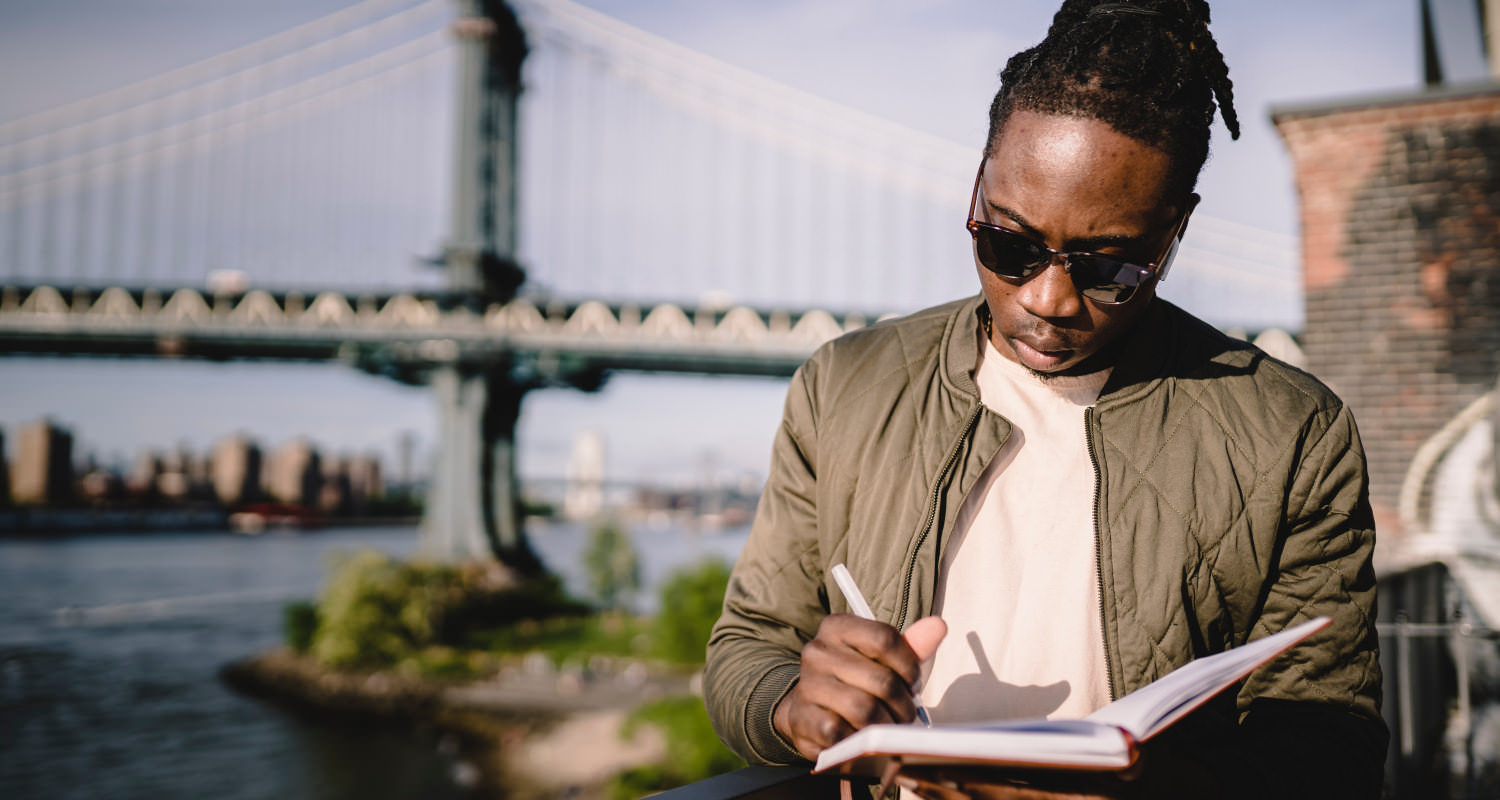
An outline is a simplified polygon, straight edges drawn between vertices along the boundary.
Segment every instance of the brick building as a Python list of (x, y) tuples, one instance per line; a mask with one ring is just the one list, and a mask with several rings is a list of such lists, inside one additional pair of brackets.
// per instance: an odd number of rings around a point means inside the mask
[(1306, 319), (1303, 342), (1309, 370), (1333, 386), (1356, 413), (1369, 458), (1372, 496), (1381, 530), (1399, 535), (1398, 503), (1403, 479), (1417, 449), (1460, 411), (1494, 387), (1500, 371), (1500, 86), (1490, 85), (1354, 102), (1278, 109), (1272, 116), (1294, 160), (1301, 209)]

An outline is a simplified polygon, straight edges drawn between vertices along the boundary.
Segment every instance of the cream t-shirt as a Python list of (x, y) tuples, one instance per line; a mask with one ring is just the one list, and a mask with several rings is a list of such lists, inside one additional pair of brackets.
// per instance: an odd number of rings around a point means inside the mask
[(1109, 372), (1067, 377), (1043, 377), (1004, 357), (986, 341), (974, 375), (983, 404), (1012, 422), (1013, 434), (965, 499), (941, 561), (934, 612), (946, 621), (949, 632), (925, 672), (920, 695), (935, 722), (950, 723), (1033, 717), (1068, 718), (1083, 716), (1110, 702), (1102, 633), (1094, 515), (1096, 476), (1088, 451), (1084, 413), (1097, 399)]

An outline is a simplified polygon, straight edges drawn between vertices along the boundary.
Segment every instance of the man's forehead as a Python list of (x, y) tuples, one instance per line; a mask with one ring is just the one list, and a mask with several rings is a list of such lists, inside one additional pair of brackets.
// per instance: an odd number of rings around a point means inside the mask
[(1177, 216), (1184, 206), (1184, 199), (1173, 185), (1171, 158), (1163, 151), (1120, 133), (1105, 123), (1085, 117), (1018, 112), (1005, 125), (987, 157), (982, 174), (981, 202), (988, 209), (1021, 215), (1017, 221), (1031, 221), (1041, 228), (1040, 219), (1064, 214), (1097, 218), (1112, 233), (1128, 233), (1132, 228), (1155, 227)]

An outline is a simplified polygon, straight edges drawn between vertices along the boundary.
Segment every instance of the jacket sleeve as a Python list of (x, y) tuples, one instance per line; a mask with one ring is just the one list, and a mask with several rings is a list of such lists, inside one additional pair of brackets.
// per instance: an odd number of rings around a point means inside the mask
[[(1287, 494), (1286, 517), (1262, 611), (1249, 634), (1253, 640), (1322, 614), (1333, 618), (1330, 626), (1250, 675), (1238, 694), (1238, 719), (1217, 753), (1205, 753), (1211, 770), (1221, 776), (1234, 776), (1221, 792), (1224, 797), (1250, 796), (1288, 798), (1379, 798), (1388, 733), (1380, 715), (1381, 677), (1375, 621), (1376, 580), (1372, 564), (1375, 532), (1368, 496), (1365, 459), (1354, 420), (1346, 407), (1338, 406), (1316, 415), (1306, 427)], [(1200, 746), (1213, 751), (1214, 735), (1196, 735)]]
[(759, 503), (751, 534), (735, 565), (726, 592), (722, 613), (709, 639), (704, 679), (705, 704), (720, 739), (751, 763), (782, 764), (803, 761), (798, 752), (775, 731), (771, 721), (774, 708), (799, 678), (801, 647), (815, 635), (818, 624), (828, 611), (818, 556), (816, 488), (817, 484), (816, 413), (810, 388), (814, 367), (811, 361), (794, 374), (788, 393), (783, 418), (774, 440), (768, 480)]

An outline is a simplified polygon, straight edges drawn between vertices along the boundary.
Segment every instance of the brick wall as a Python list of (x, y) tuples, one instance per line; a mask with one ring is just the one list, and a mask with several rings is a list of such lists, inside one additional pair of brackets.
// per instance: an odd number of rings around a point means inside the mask
[(1339, 107), (1281, 110), (1272, 116), (1292, 155), (1301, 204), (1306, 320), (1303, 341), (1309, 369), (1333, 387), (1355, 411), (1370, 461), (1371, 493), (1382, 532), (1398, 533), (1396, 511), (1401, 482), (1417, 448), (1470, 402), (1495, 386), (1500, 367), (1500, 121), (1500, 86), (1481, 91), (1424, 95)]

